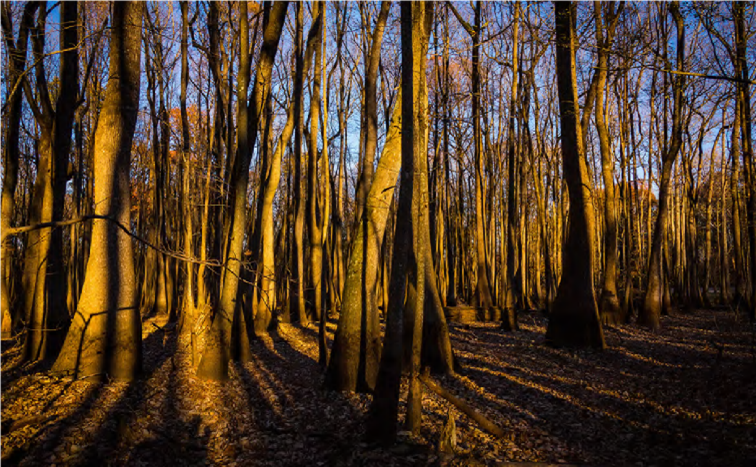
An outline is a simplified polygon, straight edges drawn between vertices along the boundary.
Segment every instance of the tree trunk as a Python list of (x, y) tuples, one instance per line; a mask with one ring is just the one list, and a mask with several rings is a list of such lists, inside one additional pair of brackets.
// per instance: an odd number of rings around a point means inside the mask
[(588, 173), (583, 144), (582, 129), (578, 121), (578, 103), (575, 54), (577, 44), (576, 29), (577, 5), (573, 2), (555, 2), (557, 43), (556, 50), (557, 79), (562, 140), (563, 173), (568, 187), (570, 207), (569, 214), (569, 228), (563, 250), (563, 267), (562, 276), (548, 324), (546, 339), (551, 345), (584, 346), (604, 348), (605, 344), (593, 288), (593, 205), (591, 183)]
[[(648, 266), (648, 281), (646, 294), (638, 318), (638, 323), (653, 330), (659, 330), (662, 304), (662, 251), (668, 207), (669, 185), (673, 165), (682, 144), (682, 115), (684, 75), (675, 75), (673, 86), (674, 93), (673, 126), (671, 142), (662, 155), (662, 170), (659, 181), (659, 204), (657, 217), (655, 225)], [(669, 9), (675, 20), (677, 28), (677, 70), (682, 71), (685, 56), (684, 47), (685, 39), (683, 18), (680, 13), (678, 2), (669, 3)]]
[[(252, 96), (249, 105), (246, 104), (246, 89), (243, 81), (239, 87), (239, 116), (243, 119), (239, 124), (239, 142), (231, 173), (229, 198), (233, 204), (230, 212), (228, 246), (226, 256), (226, 270), (222, 281), (220, 302), (213, 318), (213, 329), (208, 335), (205, 351), (199, 364), (198, 375), (202, 377), (219, 380), (227, 380), (231, 346), (231, 331), (233, 327), (234, 318), (240, 315), (236, 307), (239, 288), (239, 277), (243, 255), (243, 242), (246, 224), (247, 190), (251, 149), (256, 141), (259, 124), (263, 116), (263, 107), (271, 90), (270, 86), (273, 66), (286, 14), (288, 3), (284, 1), (267, 7), (267, 18)], [(241, 53), (241, 70), (246, 70), (249, 65), (249, 50), (246, 57)], [(239, 334), (242, 339), (238, 344), (241, 351), (248, 351), (244, 342), (246, 331)], [(244, 106), (251, 110), (247, 125), (246, 121), (247, 113), (243, 109)], [(245, 331), (246, 325), (239, 328)]]
[[(426, 156), (427, 144), (427, 118), (422, 109), (427, 109), (427, 97), (423, 91), (428, 40), (432, 17), (432, 5), (419, 2), (406, 2), (401, 4), (402, 20), (402, 98), (401, 103), (403, 116), (401, 145), (402, 161), (395, 243), (392, 261), (391, 279), (387, 317), (385, 344), (376, 385), (376, 390), (367, 421), (367, 438), (390, 444), (396, 438), (403, 345), (404, 326), (407, 322), (404, 317), (405, 311), (414, 310), (412, 337), (412, 362), (410, 388), (408, 398), (407, 426), (411, 431), (420, 427), (421, 394), (419, 387), (419, 360), (424, 294), (423, 274), (425, 258), (419, 251), (420, 243), (424, 241), (418, 233), (419, 222), (428, 222), (427, 216), (421, 213), (422, 198), (427, 182), (420, 170), (415, 170), (415, 163)], [(408, 283), (417, 290), (415, 303), (405, 303), (405, 292)]]
[(95, 191), (94, 196), (95, 214), (108, 217), (112, 220), (97, 219), (93, 221), (91, 247), (85, 280), (79, 305), (62, 350), (53, 368), (56, 372), (70, 372), (76, 377), (106, 374), (114, 379), (133, 380), (141, 370), (142, 359), (141, 338), (141, 324), (137, 302), (133, 249), (130, 236), (120, 228), (128, 229), (130, 225), (130, 164), (131, 146), (139, 108), (140, 56), (143, 5), (137, 2), (113, 2), (112, 9), (109, 79), (95, 137), (95, 158), (94, 163)]
[[(609, 135), (604, 110), (604, 95), (607, 79), (609, 60), (609, 54), (617, 21), (624, 4), (620, 4), (620, 10), (614, 13), (614, 3), (603, 4), (599, 2), (594, 3), (596, 23), (596, 34), (598, 46), (598, 77), (596, 85), (596, 103), (595, 107), (596, 125), (599, 137), (605, 198), (604, 203), (604, 258), (603, 283), (601, 295), (600, 308), (601, 317), (604, 324), (620, 324), (623, 320), (617, 294), (618, 230), (617, 215), (617, 206), (615, 198), (614, 159), (610, 146)], [(606, 15), (607, 23), (605, 36), (601, 8), (608, 8)]]
[[(22, 78), (21, 73), (26, 69), (27, 45), (29, 31), (33, 24), (33, 17), (40, 3), (36, 2), (29, 2), (25, 5), (19, 27), (18, 40), (14, 43), (13, 34), (13, 26), (11, 22), (10, 3), (2, 3), (2, 27), (6, 50), (9, 55), (9, 74), (6, 86), (17, 91), (8, 97), (6, 103), (8, 107), (4, 129), (2, 203), (0, 218), (0, 231), (5, 232), (10, 228), (15, 216), (15, 195), (18, 181), (20, 124), (22, 115), (22, 93), (19, 84)], [(12, 325), (11, 321), (15, 304), (10, 295), (12, 275), (11, 260), (15, 248), (10, 237), (3, 237), (0, 271), (0, 307), (2, 311), (2, 338), (7, 338), (11, 336)]]

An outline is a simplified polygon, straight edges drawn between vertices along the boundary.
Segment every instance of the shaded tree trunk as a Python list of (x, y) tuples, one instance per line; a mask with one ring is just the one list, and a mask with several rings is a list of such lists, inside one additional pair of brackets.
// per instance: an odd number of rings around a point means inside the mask
[[(231, 333), (235, 318), (240, 316), (236, 307), (239, 289), (239, 280), (243, 258), (243, 242), (246, 224), (247, 191), (251, 153), (250, 149), (255, 144), (264, 106), (271, 89), (271, 80), (273, 65), (278, 48), (288, 3), (284, 1), (266, 6), (266, 18), (260, 58), (258, 60), (256, 78), (249, 105), (246, 104), (246, 93), (239, 89), (239, 108), (247, 107), (251, 112), (240, 109), (239, 114), (243, 120), (237, 124), (239, 128), (237, 155), (234, 159), (230, 175), (231, 179), (229, 197), (232, 204), (229, 221), (228, 236), (228, 247), (225, 256), (226, 267), (221, 287), (221, 297), (213, 318), (213, 328), (208, 335), (208, 341), (198, 369), (198, 376), (225, 381), (228, 377), (228, 366), (231, 350)], [(249, 351), (244, 342), (246, 335), (246, 325), (239, 324), (239, 350), (243, 352)], [(242, 72), (249, 66), (249, 58), (241, 54)], [(245, 88), (241, 82), (239, 88)]]
[[(684, 75), (676, 75), (673, 83), (674, 101), (673, 116), (673, 126), (670, 144), (662, 154), (662, 169), (659, 181), (659, 204), (649, 256), (647, 289), (638, 318), (638, 323), (653, 330), (659, 330), (663, 299), (662, 280), (662, 251), (666, 225), (666, 219), (669, 207), (669, 186), (673, 164), (680, 150), (682, 143), (682, 116)], [(679, 8), (679, 2), (671, 2), (668, 9), (675, 19), (677, 30), (677, 70), (682, 71), (685, 55), (684, 45), (685, 41), (684, 23)]]
[(568, 189), (570, 206), (568, 231), (563, 250), (563, 270), (547, 329), (546, 340), (553, 345), (605, 347), (603, 332), (600, 324), (593, 286), (593, 205), (591, 183), (588, 173), (581, 127), (578, 121), (578, 103), (575, 52), (577, 46), (576, 27), (577, 5), (573, 2), (555, 2), (556, 18), (556, 58), (562, 143), (563, 172)]

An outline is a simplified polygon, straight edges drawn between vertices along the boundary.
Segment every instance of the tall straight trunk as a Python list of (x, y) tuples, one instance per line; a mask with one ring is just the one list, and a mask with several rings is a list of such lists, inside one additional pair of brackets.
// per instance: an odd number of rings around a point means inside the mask
[(725, 143), (723, 137), (721, 152), (719, 205), (718, 216), (718, 244), (719, 258), (720, 280), (720, 303), (725, 304), (730, 303), (730, 284), (729, 265), (730, 259), (728, 254), (727, 227), (727, 179), (726, 175), (727, 165), (727, 158), (725, 155)]
[[(231, 333), (235, 318), (239, 316), (239, 311), (236, 307), (239, 289), (239, 278), (243, 256), (243, 242), (246, 224), (247, 191), (251, 150), (255, 143), (263, 114), (263, 108), (271, 90), (273, 64), (276, 56), (286, 14), (288, 3), (284, 1), (273, 5), (266, 5), (266, 15), (262, 46), (251, 100), (247, 106), (246, 91), (243, 81), (239, 86), (239, 116), (244, 120), (237, 123), (239, 130), (237, 153), (230, 174), (230, 185), (229, 200), (233, 204), (229, 215), (228, 246), (225, 257), (226, 271), (223, 277), (220, 300), (213, 319), (213, 329), (208, 336), (208, 341), (198, 369), (198, 376), (225, 381), (228, 377), (228, 364), (231, 354)], [(248, 350), (245, 346), (246, 326), (239, 326), (239, 349), (243, 356)], [(249, 49), (246, 53), (242, 52), (240, 59), (242, 73), (240, 79), (244, 79), (244, 72), (249, 66)]]
[(304, 121), (302, 104), (303, 96), (304, 78), (303, 69), (304, 65), (302, 27), (303, 29), (303, 10), (302, 3), (297, 3), (296, 16), (295, 61), (294, 95), (301, 98), (295, 99), (294, 162), (295, 167), (294, 174), (294, 202), (295, 206), (294, 237), (295, 287), (292, 297), (296, 310), (296, 316), (302, 325), (308, 324), (309, 320), (305, 306), (304, 243), (305, 201), (302, 189), (302, 168), (303, 164), (302, 143), (302, 136)]
[[(317, 164), (319, 160), (318, 142), (320, 117), (322, 69), (322, 39), (319, 33), (315, 42), (316, 48), (310, 110), (310, 128), (308, 145), (309, 151), (307, 165), (307, 209), (306, 214), (308, 230), (310, 261), (310, 282), (313, 289), (313, 317), (317, 320), (322, 320), (322, 243), (323, 233), (320, 227), (320, 204), (325, 201), (318, 198), (318, 187)], [(318, 1), (313, 4), (313, 21), (318, 22), (321, 28), (326, 14), (323, 2)], [(324, 148), (328, 141), (323, 141)]]
[[(381, 359), (375, 394), (367, 422), (367, 436), (371, 439), (390, 444), (396, 437), (404, 334), (405, 314), (413, 311), (412, 348), (411, 378), (408, 398), (407, 429), (419, 430), (421, 396), (418, 378), (423, 302), (425, 298), (423, 276), (425, 257), (419, 251), (424, 240), (416, 233), (420, 222), (428, 222), (427, 217), (421, 213), (422, 195), (428, 182), (414, 164), (426, 156), (427, 144), (427, 118), (424, 113), (427, 106), (427, 97), (423, 91), (425, 77), (425, 64), (432, 13), (432, 4), (419, 2), (406, 2), (401, 4), (402, 20), (402, 96), (401, 103), (403, 116), (401, 146), (402, 160), (395, 243), (392, 260), (391, 279), (387, 316), (385, 346)], [(410, 287), (416, 291), (413, 303), (405, 302), (405, 289), (409, 282)]]
[(472, 71), (471, 75), (472, 89), (472, 106), (475, 184), (475, 240), (476, 250), (477, 280), (473, 301), (476, 306), (486, 309), (491, 308), (493, 304), (487, 266), (485, 231), (486, 225), (483, 201), (484, 190), (483, 147), (481, 123), (481, 105), (480, 49), (482, 28), (481, 23), (481, 2), (477, 1), (475, 5), (475, 24), (471, 25), (464, 21), (452, 4), (448, 3), (454, 14), (472, 39)]
[[(170, 141), (170, 130), (165, 99), (166, 88), (164, 79), (165, 63), (162, 42), (162, 34), (165, 29), (161, 24), (158, 10), (154, 21), (146, 8), (145, 17), (149, 26), (150, 42), (145, 35), (145, 40), (150, 47), (146, 47), (146, 65), (149, 77), (151, 75), (152, 96), (150, 102), (153, 138), (154, 174), (154, 189), (152, 231), (153, 235), (152, 243), (164, 248), (168, 246), (168, 233), (166, 229), (168, 222), (167, 202), (169, 185), (168, 180), (169, 175), (168, 154)], [(169, 266), (166, 256), (161, 252), (155, 251), (153, 269), (155, 285), (151, 312), (158, 316), (169, 316), (174, 319), (173, 311), (170, 305)], [(152, 53), (148, 53), (151, 47)]]
[[(33, 17), (40, 3), (36, 2), (28, 2), (24, 7), (19, 27), (18, 39), (14, 42), (13, 33), (14, 29), (11, 20), (10, 3), (2, 3), (2, 28), (6, 51), (9, 55), (9, 74), (6, 86), (17, 90), (8, 99), (6, 103), (8, 108), (3, 131), (3, 163), (2, 204), (0, 216), (0, 231), (7, 232), (15, 217), (15, 197), (18, 179), (20, 125), (22, 113), (22, 93), (19, 85), (22, 78), (21, 74), (26, 69), (27, 47), (29, 31), (33, 24)], [(11, 259), (15, 248), (10, 237), (3, 237), (0, 269), (0, 307), (2, 311), (2, 338), (10, 337), (12, 328), (12, 310), (16, 307), (10, 296), (12, 271), (11, 270)]]
[(742, 104), (740, 99), (736, 99), (735, 108), (735, 115), (731, 134), (730, 157), (732, 161), (732, 167), (730, 181), (731, 198), (732, 208), (732, 229), (734, 264), (734, 277), (735, 293), (733, 299), (733, 306), (740, 307), (745, 297), (745, 263), (743, 243), (743, 236), (741, 218), (740, 161), (740, 136), (742, 116)]
[(125, 380), (133, 380), (142, 369), (141, 324), (137, 299), (132, 238), (122, 230), (130, 227), (130, 160), (132, 143), (139, 107), (140, 69), (140, 54), (143, 5), (137, 2), (113, 2), (112, 7), (109, 78), (95, 136), (94, 167), (94, 197), (95, 215), (111, 218), (93, 220), (91, 247), (81, 299), (61, 352), (53, 368), (57, 372), (65, 372), (77, 377), (106, 374), (110, 377)]
[(712, 284), (712, 242), (713, 230), (712, 220), (714, 207), (713, 206), (713, 197), (715, 153), (718, 147), (719, 140), (723, 133), (724, 128), (721, 128), (716, 137), (710, 153), (708, 179), (705, 225), (704, 266), (703, 299), (707, 307), (711, 307), (711, 301), (709, 297), (709, 290)]
[[(595, 111), (597, 132), (599, 137), (605, 198), (604, 203), (604, 258), (603, 281), (599, 310), (604, 324), (619, 324), (623, 319), (617, 295), (616, 276), (617, 278), (618, 243), (617, 206), (615, 197), (614, 164), (614, 158), (610, 146), (609, 135), (604, 110), (604, 99), (608, 70), (610, 48), (612, 43), (617, 20), (625, 4), (620, 4), (619, 10), (615, 13), (613, 2), (605, 4), (598, 2), (594, 4), (596, 23), (596, 36), (598, 44), (598, 62)], [(604, 16), (602, 13), (602, 8), (609, 9)], [(605, 15), (607, 25), (602, 22)]]
[(472, 64), (472, 90), (473, 98), (472, 111), (475, 152), (475, 214), (476, 236), (477, 282), (474, 302), (481, 308), (489, 308), (493, 306), (489, 280), (485, 247), (485, 225), (483, 199), (483, 156), (483, 147), (481, 121), (481, 107), (480, 48), (480, 37), (482, 32), (481, 23), (481, 2), (477, 1), (475, 7), (475, 31), (473, 35)]
[(556, 59), (561, 131), (561, 140), (563, 164), (563, 174), (568, 187), (570, 208), (567, 237), (563, 249), (563, 266), (562, 275), (547, 328), (546, 339), (551, 345), (586, 346), (605, 348), (605, 343), (593, 287), (593, 224), (594, 220), (591, 182), (588, 173), (581, 128), (577, 118), (579, 114), (575, 54), (577, 45), (576, 28), (577, 5), (573, 2), (555, 2), (556, 28)]
[(447, 224), (445, 228), (447, 256), (446, 261), (448, 281), (448, 285), (445, 291), (447, 306), (455, 306), (457, 302), (456, 248), (456, 231), (453, 223), (455, 218), (452, 216), (453, 202), (450, 195), (451, 185), (451, 177), (449, 153), (449, 129), (451, 114), (450, 96), (451, 92), (449, 38), (448, 5), (445, 5), (444, 24), (443, 69), (444, 83), (442, 87), (443, 103), (443, 131), (444, 177), (444, 197), (445, 217)]
[(338, 115), (340, 142), (339, 147), (339, 159), (336, 178), (336, 187), (333, 194), (333, 201), (335, 206), (333, 212), (332, 246), (333, 270), (333, 281), (336, 288), (336, 307), (340, 310), (343, 299), (342, 295), (344, 288), (344, 260), (342, 239), (344, 214), (344, 183), (345, 161), (348, 136), (347, 115), (348, 95), (351, 88), (351, 79), (345, 86), (345, 73), (343, 55), (342, 51), (346, 27), (347, 13), (347, 8), (336, 3), (337, 19), (337, 53), (336, 58), (340, 76)]
[(738, 98), (741, 114), (743, 158), (746, 185), (748, 189), (746, 210), (748, 235), (750, 244), (749, 255), (751, 279), (750, 283), (751, 299), (747, 314), (752, 322), (756, 321), (756, 185), (756, 161), (754, 157), (752, 134), (751, 97), (749, 87), (749, 77), (747, 55), (747, 33), (745, 21), (745, 15), (746, 7), (745, 2), (739, 1), (733, 6), (736, 36), (736, 57), (737, 63), (736, 72), (741, 80), (738, 85)]
[[(180, 105), (182, 132), (181, 157), (180, 161), (182, 170), (182, 213), (184, 225), (184, 254), (190, 258), (194, 257), (193, 238), (193, 220), (191, 204), (191, 195), (190, 156), (191, 148), (189, 122), (187, 107), (187, 91), (189, 79), (188, 52), (188, 2), (183, 0), (180, 4), (182, 20), (181, 27), (181, 74)], [(182, 322), (182, 329), (192, 329), (194, 325), (195, 303), (193, 290), (194, 284), (194, 265), (186, 261), (183, 265), (185, 271), (184, 288), (184, 295), (182, 301), (183, 308), (181, 316)]]
[[(671, 142), (662, 154), (662, 169), (659, 181), (659, 204), (649, 259), (648, 268), (648, 283), (643, 305), (638, 315), (638, 323), (653, 330), (659, 330), (662, 304), (662, 247), (665, 231), (669, 200), (669, 189), (672, 167), (682, 144), (682, 116), (684, 75), (676, 75), (673, 82), (674, 104), (672, 117), (673, 123)], [(685, 34), (683, 18), (679, 10), (679, 2), (675, 1), (669, 4), (669, 10), (675, 20), (677, 31), (677, 61), (676, 70), (682, 71), (685, 55)]]
[[(506, 287), (504, 302), (504, 309), (508, 315), (516, 314), (516, 307), (522, 303), (522, 296), (524, 292), (518, 283), (521, 274), (518, 270), (522, 267), (517, 257), (517, 251), (519, 232), (519, 215), (517, 211), (517, 168), (516, 132), (515, 128), (518, 81), (518, 47), (519, 49), (518, 38), (520, 15), (520, 3), (515, 1), (514, 6), (513, 33), (512, 78), (509, 111), (507, 162), (508, 171), (507, 208)], [(504, 320), (505, 324), (510, 320)]]

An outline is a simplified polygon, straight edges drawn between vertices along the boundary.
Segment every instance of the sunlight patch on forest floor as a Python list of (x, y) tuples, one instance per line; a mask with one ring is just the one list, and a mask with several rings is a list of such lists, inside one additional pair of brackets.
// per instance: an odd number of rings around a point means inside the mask
[[(450, 409), (456, 418), (460, 453), (452, 463), (462, 465), (510, 461), (590, 463), (596, 465), (683, 464), (692, 459), (707, 465), (737, 465), (756, 457), (756, 356), (751, 326), (727, 312), (702, 311), (664, 318), (662, 333), (652, 334), (633, 325), (606, 328), (607, 351), (555, 349), (543, 345), (546, 320), (538, 313), (521, 315), (521, 331), (505, 334), (495, 322), (450, 326), (453, 347), (465, 371), (435, 380), (503, 428), (509, 435), (497, 440), (432, 392), (423, 395), (425, 418), (419, 439), (402, 436), (399, 445), (386, 450), (362, 442), (363, 422), (371, 396), (328, 392), (322, 388), (322, 372), (318, 365), (317, 323), (306, 328), (282, 323), (271, 337), (252, 342), (252, 362), (231, 365), (231, 380), (224, 385), (195, 378), (187, 343), (158, 331), (150, 319), (144, 323), (145, 378), (133, 383), (73, 381), (12, 367), (18, 347), (3, 349), (2, 438), (3, 460), (22, 465), (90, 463), (172, 465), (344, 465), (363, 464), (412, 465), (436, 462), (435, 444)], [(329, 343), (333, 337), (335, 320), (327, 326)]]

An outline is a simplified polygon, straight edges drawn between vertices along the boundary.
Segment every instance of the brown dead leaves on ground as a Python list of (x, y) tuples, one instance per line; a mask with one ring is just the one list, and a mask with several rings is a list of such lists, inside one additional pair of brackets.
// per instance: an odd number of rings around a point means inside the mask
[[(317, 363), (317, 329), (282, 324), (272, 338), (252, 342), (252, 362), (232, 364), (230, 382), (223, 385), (194, 378), (187, 344), (174, 338), (165, 341), (152, 325), (144, 324), (145, 377), (133, 383), (73, 381), (32, 372), (33, 368), (13, 367), (18, 348), (3, 349), (2, 454), (4, 463), (12, 465), (356, 465), (493, 464), (507, 461), (588, 463), (594, 465), (742, 465), (749, 459), (756, 459), (756, 339), (753, 328), (728, 311), (703, 311), (664, 318), (662, 333), (652, 334), (632, 325), (606, 328), (608, 350), (601, 352), (544, 347), (545, 319), (538, 314), (521, 315), (521, 331), (506, 334), (494, 322), (451, 327), (453, 347), (464, 369), (459, 375), (440, 377), (435, 380), (505, 430), (508, 436), (497, 440), (452, 407), (457, 433), (456, 456), (440, 455), (434, 451), (451, 405), (428, 390), (424, 395), (424, 424), (419, 438), (400, 432), (400, 442), (388, 449), (364, 443), (362, 426), (371, 396), (328, 392), (322, 388), (322, 373)], [(329, 322), (329, 338), (335, 326)]]

